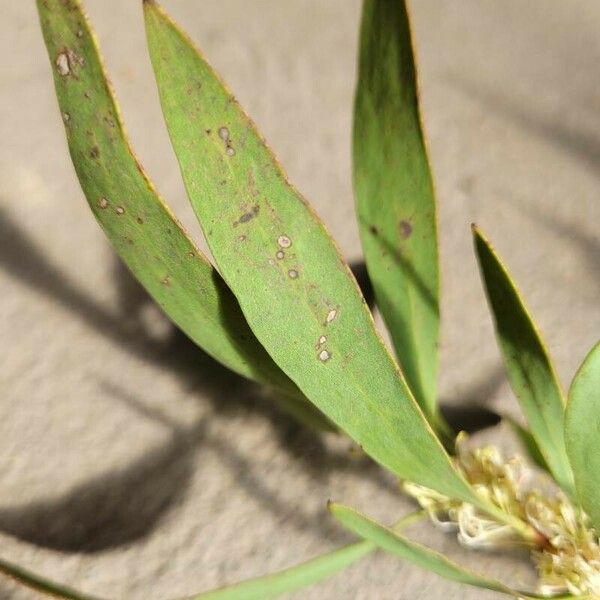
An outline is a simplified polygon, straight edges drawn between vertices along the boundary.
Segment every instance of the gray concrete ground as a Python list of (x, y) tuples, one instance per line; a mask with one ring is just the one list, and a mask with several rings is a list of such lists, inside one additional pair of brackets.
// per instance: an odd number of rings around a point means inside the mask
[[(33, 2), (1, 0), (0, 41), (0, 444), (0, 555), (105, 598), (158, 599), (180, 596), (289, 565), (350, 539), (326, 517), (325, 499), (338, 498), (390, 521), (410, 508), (388, 477), (348, 453), (347, 442), (319, 439), (279, 415), (257, 389), (229, 375), (170, 329), (119, 265), (85, 205), (68, 158)], [(447, 404), (477, 403), (514, 413), (517, 406), (504, 380), (471, 247), (468, 223), (476, 220), (491, 237), (510, 266), (547, 339), (565, 384), (600, 333), (600, 84), (600, 6), (595, 0), (414, 0), (413, 7), (424, 111), (440, 201), (444, 293), (441, 396)], [(205, 51), (255, 119), (299, 187), (311, 199), (350, 259), (360, 258), (351, 194), (349, 148), (358, 0), (203, 0), (165, 0), (165, 5)], [(161, 191), (191, 230), (197, 233), (163, 125), (144, 44), (139, 1), (88, 0), (135, 148)], [(299, 599), (481, 599), (495, 596), (450, 584), (380, 554), (321, 585), (293, 596)], [(520, 582), (532, 576), (524, 559), (466, 553), (451, 539), (425, 529), (419, 533), (472, 565)], [(0, 598), (27, 600), (37, 596), (0, 580)], [(508, 445), (507, 432), (497, 427), (491, 437)]]

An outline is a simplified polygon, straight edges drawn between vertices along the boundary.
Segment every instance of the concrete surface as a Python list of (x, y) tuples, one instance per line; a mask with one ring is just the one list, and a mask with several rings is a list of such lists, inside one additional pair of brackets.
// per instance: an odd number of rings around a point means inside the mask
[[(0, 535), (2, 556), (103, 597), (152, 600), (177, 597), (289, 565), (350, 539), (325, 516), (325, 499), (338, 498), (390, 521), (410, 508), (386, 475), (349, 455), (347, 442), (319, 439), (280, 416), (256, 388), (230, 376), (170, 329), (118, 264), (85, 205), (69, 161), (33, 3), (1, 0), (0, 39), (0, 432)], [(505, 383), (471, 249), (468, 224), (476, 220), (491, 237), (510, 266), (544, 333), (565, 383), (600, 334), (600, 84), (600, 5), (594, 0), (420, 0), (413, 3), (424, 108), (440, 202), (444, 290), (441, 395), (446, 404), (475, 402), (514, 413), (515, 403)], [(164, 4), (200, 44), (255, 119), (299, 187), (311, 199), (350, 259), (361, 257), (351, 199), (349, 143), (359, 1), (355, 0), (203, 0), (165, 0)], [(197, 235), (161, 118), (144, 44), (139, 1), (87, 0), (135, 147), (162, 192)], [(292, 596), (299, 599), (481, 599), (495, 596), (447, 583), (381, 554), (319, 586)], [(419, 533), (479, 568), (521, 581), (531, 577), (525, 560), (465, 553), (453, 540), (425, 529)], [(30, 600), (37, 595), (0, 580), (0, 598)], [(496, 428), (491, 437), (509, 445), (505, 430)]]

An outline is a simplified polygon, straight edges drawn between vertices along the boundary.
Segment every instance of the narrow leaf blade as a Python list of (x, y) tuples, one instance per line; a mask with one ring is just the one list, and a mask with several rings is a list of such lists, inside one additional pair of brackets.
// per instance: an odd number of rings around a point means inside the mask
[(509, 381), (526, 417), (532, 434), (555, 479), (566, 493), (573, 494), (573, 475), (567, 458), (564, 437), (564, 398), (555, 370), (540, 335), (509, 274), (490, 244), (477, 228), (473, 227), (474, 240), (480, 268), (495, 323), (497, 337)]
[(368, 542), (361, 542), (348, 546), (293, 567), (273, 574), (242, 582), (238, 584), (192, 596), (185, 600), (266, 600), (299, 590), (319, 582), (348, 567), (374, 550), (375, 546)]
[(441, 554), (414, 542), (386, 527), (379, 524), (351, 508), (338, 504), (330, 504), (330, 510), (333, 516), (345, 527), (357, 535), (375, 544), (382, 549), (398, 556), (409, 562), (449, 580), (464, 584), (495, 591), (517, 597), (523, 597), (523, 594), (512, 590), (500, 582), (474, 573), (451, 561)]
[(28, 570), (3, 559), (0, 559), (0, 572), (9, 578), (35, 591), (63, 600), (100, 600), (99, 598), (90, 596), (49, 580)]
[[(242, 582), (238, 584), (211, 591), (192, 597), (186, 600), (266, 600), (310, 586), (323, 580), (346, 568), (375, 550), (378, 546), (368, 541), (362, 541), (336, 550), (295, 566), (270, 575)], [(399, 531), (425, 516), (423, 511), (410, 514), (393, 526), (393, 531)]]
[(567, 452), (573, 469), (577, 494), (582, 506), (591, 519), (596, 531), (600, 531), (600, 342), (590, 352), (576, 374), (570, 388), (566, 416), (565, 432)]
[(378, 306), (387, 324), (407, 382), (431, 423), (438, 429), (448, 431), (437, 405), (438, 346), (439, 336), (439, 289), (436, 208), (433, 184), (420, 118), (416, 73), (407, 8), (404, 0), (364, 0), (360, 41), (358, 80), (355, 100), (353, 142), (353, 173), (359, 228), (369, 274), (373, 282)]
[(83, 191), (95, 216), (114, 248), (135, 276), (178, 327), (215, 359), (241, 375), (276, 387), (286, 392), (281, 402), (298, 417), (329, 428), (325, 421), (274, 363), (258, 342), (248, 326), (235, 298), (217, 272), (203, 254), (198, 250), (159, 196), (138, 162), (127, 139), (116, 102), (105, 73), (94, 36), (80, 3), (76, 0), (66, 3), (60, 0), (37, 0), (37, 6), (54, 78), (56, 93), (64, 123), (71, 157)]
[(145, 2), (148, 43), (166, 122), (189, 196), (221, 273), (235, 294), (255, 334), (280, 367), (326, 415), (356, 440), (370, 456), (398, 475), (452, 495), (478, 502), (431, 430), (392, 359), (375, 331), (372, 317), (349, 270), (321, 222), (298, 192), (287, 182), (284, 173), (246, 115), (190, 41), (154, 2)]

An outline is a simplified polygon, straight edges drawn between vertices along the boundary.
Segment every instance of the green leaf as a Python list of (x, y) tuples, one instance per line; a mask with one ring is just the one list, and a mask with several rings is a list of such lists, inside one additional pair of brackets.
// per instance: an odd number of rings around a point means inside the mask
[(345, 527), (357, 535), (375, 544), (382, 549), (398, 556), (422, 568), (432, 572), (446, 579), (465, 584), (495, 591), (517, 597), (537, 598), (542, 596), (526, 594), (512, 590), (500, 582), (477, 574), (466, 569), (451, 561), (441, 554), (414, 542), (386, 527), (375, 522), (351, 508), (338, 504), (330, 504), (329, 508), (333, 516)]
[(549, 473), (550, 471), (546, 461), (543, 456), (536, 441), (530, 431), (522, 426), (516, 421), (508, 417), (504, 417), (504, 419), (509, 425), (521, 444), (527, 455), (534, 465)]
[[(325, 579), (344, 569), (373, 551), (378, 546), (368, 541), (362, 541), (336, 550), (295, 566), (267, 576), (246, 581), (230, 586), (191, 597), (187, 600), (266, 600), (307, 587)], [(420, 511), (407, 516), (394, 526), (394, 531), (399, 531), (410, 524), (422, 518), (426, 514)]]
[(372, 317), (347, 266), (320, 220), (288, 181), (278, 163), (236, 101), (188, 39), (154, 2), (144, 3), (148, 42), (166, 122), (189, 196), (221, 273), (235, 294), (254, 333), (280, 367), (327, 416), (358, 442), (369, 455), (399, 476), (425, 485), (449, 496), (480, 502), (454, 465), (429, 426), (395, 364), (375, 330)]
[[(226, 587), (191, 596), (186, 600), (265, 600), (301, 589), (317, 583), (348, 567), (375, 550), (378, 546), (368, 541), (361, 541), (330, 552), (290, 568), (263, 577), (259, 577)], [(13, 564), (0, 559), (0, 572), (19, 583), (33, 589), (64, 600), (100, 600), (53, 582)], [(418, 511), (407, 516), (394, 525), (394, 531), (399, 531), (427, 515), (424, 511)]]
[(0, 573), (33, 590), (64, 600), (99, 600), (99, 598), (87, 595), (58, 584), (0, 558)]
[(360, 232), (369, 274), (373, 283), (378, 305), (389, 329), (408, 384), (433, 426), (447, 434), (450, 430), (437, 409), (437, 395), (439, 323), (439, 290), (436, 209), (433, 183), (420, 119), (416, 73), (407, 9), (404, 0), (365, 0), (363, 6), (357, 90), (355, 99), (353, 149), (354, 186)]
[(596, 531), (600, 533), (600, 342), (590, 352), (576, 374), (570, 388), (566, 416), (565, 431), (567, 452), (573, 469), (577, 494), (582, 506), (591, 519)]
[(573, 475), (567, 458), (564, 437), (564, 397), (553, 365), (537, 329), (506, 269), (488, 242), (477, 228), (473, 226), (474, 241), (482, 276), (495, 323), (498, 342), (504, 361), (509, 381), (526, 417), (532, 434), (555, 479), (566, 493), (573, 494)]
[(298, 390), (273, 362), (251, 332), (234, 297), (218, 273), (195, 246), (155, 190), (136, 158), (127, 139), (116, 103), (104, 70), (92, 30), (78, 1), (38, 0), (37, 4), (43, 33), (53, 73), (56, 92), (65, 127), (70, 154), (83, 191), (96, 218), (115, 249), (135, 276), (178, 327), (212, 357), (243, 376), (272, 385), (284, 392), (281, 402), (299, 418), (328, 427), (322, 416), (302, 397)]

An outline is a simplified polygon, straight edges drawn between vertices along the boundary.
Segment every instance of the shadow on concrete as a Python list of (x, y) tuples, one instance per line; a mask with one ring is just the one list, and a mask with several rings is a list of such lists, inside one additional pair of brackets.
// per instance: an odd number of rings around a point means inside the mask
[(525, 204), (511, 200), (517, 210), (531, 220), (533, 225), (544, 227), (555, 235), (568, 243), (576, 249), (587, 268), (589, 276), (586, 281), (588, 285), (596, 287), (596, 291), (592, 291), (593, 297), (597, 298), (597, 291), (600, 286), (600, 235), (594, 235), (580, 226), (545, 210), (538, 210)]
[(502, 364), (498, 364), (457, 392), (454, 398), (442, 398), (440, 405), (442, 413), (455, 433), (458, 434), (461, 430), (471, 434), (486, 428), (494, 426), (500, 422), (501, 418), (496, 412), (485, 407), (485, 405), (494, 395), (502, 385), (505, 380), (505, 372)]
[[(470, 98), (476, 100), (492, 111), (517, 124), (529, 133), (557, 147), (563, 152), (571, 156), (592, 172), (595, 176), (600, 177), (600, 131), (574, 124), (564, 117), (563, 113), (556, 111), (554, 115), (543, 116), (519, 99), (511, 97), (504, 92), (487, 89), (479, 82), (475, 83), (459, 73), (452, 73), (448, 78), (449, 84)], [(563, 106), (570, 105), (567, 97)]]
[[(216, 450), (224, 465), (234, 473), (237, 481), (263, 505), (295, 526), (332, 539), (347, 539), (346, 535), (333, 527), (325, 510), (307, 514), (300, 504), (291, 507), (254, 474), (252, 464), (226, 439), (214, 435), (204, 420), (188, 428), (178, 426), (113, 384), (98, 382), (104, 394), (128, 405), (141, 416), (161, 423), (167, 431), (166, 441), (119, 469), (93, 477), (61, 496), (22, 505), (0, 507), (0, 530), (30, 543), (64, 552), (97, 552), (131, 543), (152, 533), (164, 517), (185, 497), (192, 479), (195, 454), (203, 448)], [(158, 340), (149, 335), (141, 319), (142, 311), (152, 300), (119, 260), (115, 258), (114, 277), (120, 307), (114, 312), (105, 309), (62, 274), (8, 214), (0, 208), (0, 269), (68, 309), (72, 316), (142, 360), (175, 373), (201, 401), (209, 400), (215, 413), (228, 415), (244, 410), (258, 413), (270, 422), (281, 449), (301, 464), (310, 476), (323, 482), (331, 471), (353, 471), (395, 494), (397, 488), (394, 480), (367, 457), (353, 458), (344, 450), (337, 452), (327, 447), (320, 434), (305, 428), (277, 409), (259, 386), (234, 374), (204, 353), (180, 331), (169, 324), (166, 337)], [(369, 302), (373, 303), (373, 294), (364, 265), (359, 263), (353, 268)], [(496, 422), (487, 414), (465, 408), (460, 415), (461, 420), (478, 419), (486, 426)], [(480, 401), (486, 390), (474, 389), (470, 396)]]
[[(175, 327), (169, 324), (166, 338), (158, 340), (149, 335), (141, 319), (143, 309), (153, 301), (119, 260), (115, 258), (114, 277), (120, 307), (114, 312), (105, 309), (62, 274), (10, 216), (0, 206), (0, 268), (23, 283), (68, 309), (73, 316), (141, 360), (175, 373), (188, 388), (196, 393), (198, 401), (210, 401), (214, 412), (227, 415), (244, 410), (258, 413), (270, 422), (282, 449), (303, 465), (313, 478), (324, 479), (331, 470), (354, 470), (385, 488), (395, 490), (395, 483), (368, 459), (350, 459), (347, 451), (334, 452), (327, 448), (319, 434), (303, 427), (278, 409), (259, 386), (231, 372), (208, 356)], [(0, 508), (0, 530), (28, 542), (63, 552), (97, 552), (130, 543), (150, 534), (166, 514), (186, 495), (193, 473), (193, 455), (204, 446), (216, 449), (225, 465), (233, 471), (241, 485), (268, 508), (298, 526), (335, 539), (335, 529), (326, 527), (327, 513), (304, 515), (300, 507), (288, 507), (254, 475), (252, 465), (227, 441), (210, 434), (202, 422), (188, 430), (164, 421), (168, 431), (167, 441), (121, 469), (93, 477), (60, 497), (26, 504)], [(157, 412), (150, 412), (125, 392), (103, 381), (101, 387), (104, 393), (135, 408), (142, 417), (158, 420)], [(372, 303), (372, 295), (365, 280), (366, 270), (359, 265), (356, 276), (365, 286), (367, 297)]]

